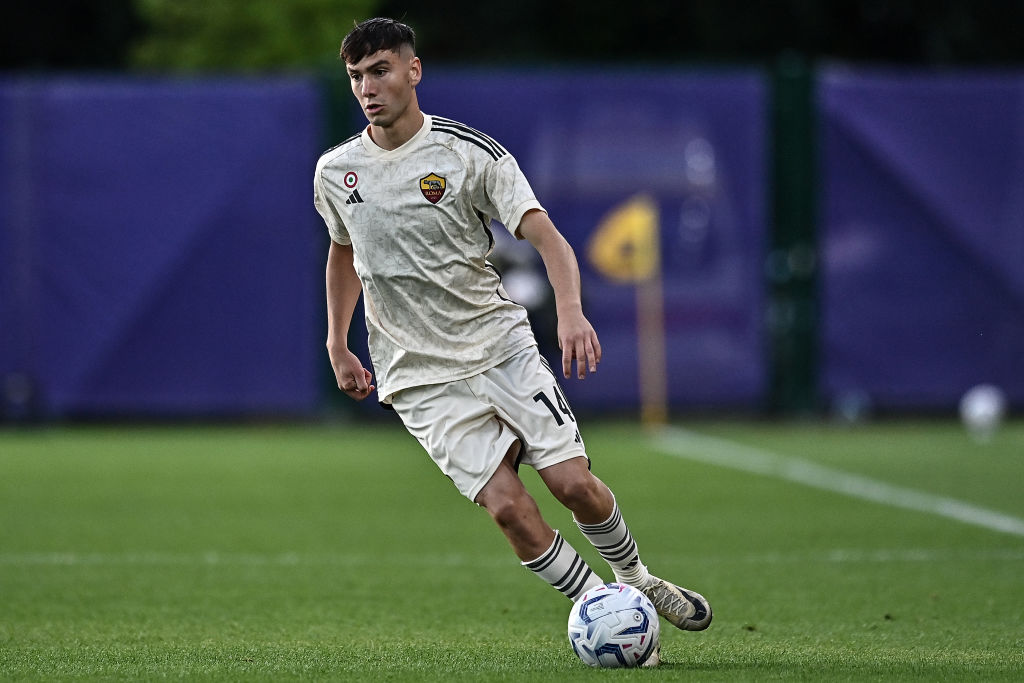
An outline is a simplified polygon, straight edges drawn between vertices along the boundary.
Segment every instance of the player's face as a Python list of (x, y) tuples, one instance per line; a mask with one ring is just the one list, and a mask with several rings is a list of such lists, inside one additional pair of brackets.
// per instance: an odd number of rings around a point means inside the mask
[(392, 126), (408, 112), (415, 88), (420, 79), (421, 73), (420, 61), (409, 48), (403, 48), (401, 53), (383, 50), (366, 57), (356, 64), (346, 64), (352, 90), (371, 125), (384, 128)]

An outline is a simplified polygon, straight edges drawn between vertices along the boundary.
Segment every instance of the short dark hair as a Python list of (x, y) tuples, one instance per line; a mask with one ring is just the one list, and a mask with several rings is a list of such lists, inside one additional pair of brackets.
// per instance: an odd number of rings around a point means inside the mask
[(344, 39), (341, 46), (340, 56), (348, 65), (357, 63), (366, 57), (382, 50), (386, 50), (398, 53), (403, 46), (407, 45), (415, 51), (415, 34), (412, 28), (405, 24), (388, 18), (372, 18), (359, 23), (355, 27)]

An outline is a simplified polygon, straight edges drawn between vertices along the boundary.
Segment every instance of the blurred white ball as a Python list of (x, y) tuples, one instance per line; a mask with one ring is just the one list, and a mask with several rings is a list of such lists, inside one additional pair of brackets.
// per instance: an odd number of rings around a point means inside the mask
[(1006, 399), (1004, 393), (996, 386), (989, 384), (982, 384), (973, 387), (964, 394), (959, 405), (960, 416), (963, 423), (973, 437), (980, 441), (988, 441), (999, 427), (1006, 411)]

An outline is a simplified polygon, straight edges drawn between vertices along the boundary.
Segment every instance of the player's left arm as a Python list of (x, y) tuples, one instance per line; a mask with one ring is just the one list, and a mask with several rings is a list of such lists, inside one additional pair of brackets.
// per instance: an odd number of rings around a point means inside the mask
[(570, 377), (572, 360), (576, 359), (577, 377), (584, 380), (588, 372), (595, 372), (601, 359), (601, 347), (595, 330), (584, 314), (582, 308), (579, 266), (573, 249), (554, 225), (546, 212), (538, 209), (531, 209), (523, 217), (515, 233), (530, 242), (539, 253), (544, 263), (548, 278), (554, 291), (558, 324), (558, 339), (562, 354), (562, 366), (564, 377)]

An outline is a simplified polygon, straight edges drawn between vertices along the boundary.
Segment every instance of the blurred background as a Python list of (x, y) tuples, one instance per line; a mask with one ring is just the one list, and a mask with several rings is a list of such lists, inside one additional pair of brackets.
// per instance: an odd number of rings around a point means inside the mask
[[(597, 376), (564, 385), (576, 411), (634, 416), (644, 401), (662, 402), (668, 413), (866, 418), (874, 415), (953, 414), (969, 388), (991, 384), (1011, 409), (1024, 407), (1024, 12), (1018, 1), (837, 0), (633, 2), (415, 3), (386, 0), (43, 0), (2, 4), (0, 24), (0, 421), (11, 423), (86, 418), (238, 418), (384, 414), (374, 405), (354, 405), (336, 391), (324, 347), (323, 270), (329, 238), (312, 205), (312, 173), (319, 154), (364, 126), (336, 54), (342, 37), (357, 20), (381, 14), (401, 19), (416, 28), (426, 75), (418, 94), (424, 111), (459, 119), (498, 138), (518, 159), (540, 199), (580, 256), (587, 312), (600, 333), (606, 358)], [(556, 357), (548, 297), (532, 253), (505, 239), (495, 252), (514, 296), (530, 307), (544, 353)]]

